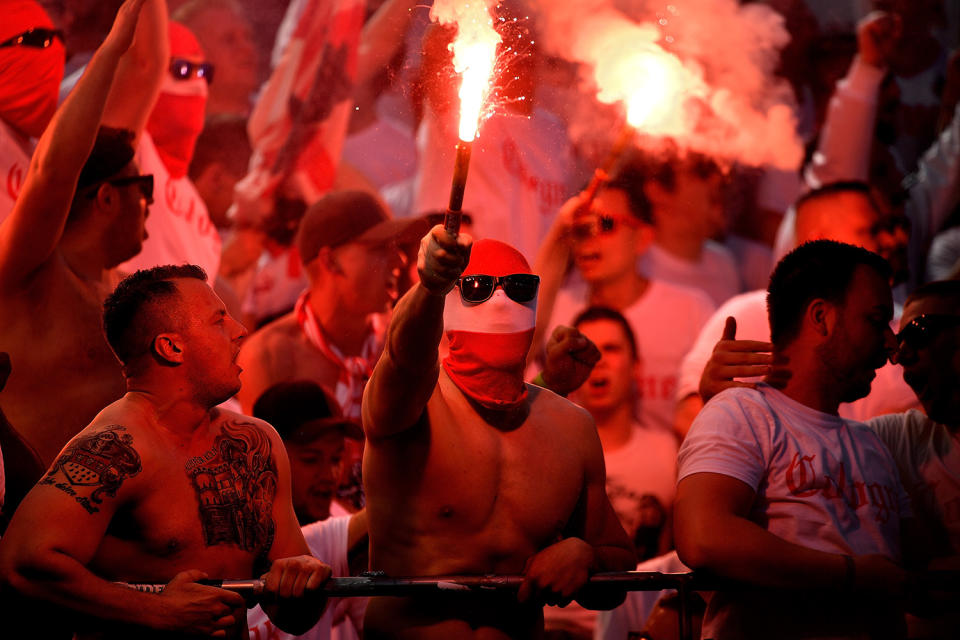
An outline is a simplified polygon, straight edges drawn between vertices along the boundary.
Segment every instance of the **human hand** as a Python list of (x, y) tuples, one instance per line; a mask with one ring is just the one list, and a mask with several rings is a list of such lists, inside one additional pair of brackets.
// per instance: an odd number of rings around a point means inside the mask
[(858, 53), (862, 61), (874, 67), (885, 68), (889, 66), (901, 34), (902, 28), (901, 20), (898, 15), (874, 10), (860, 21), (857, 26)]
[(528, 559), (524, 571), (524, 579), (518, 592), (518, 601), (522, 603), (535, 600), (551, 605), (566, 606), (578, 591), (587, 583), (594, 560), (594, 552), (593, 547), (580, 538), (572, 537), (560, 541), (540, 551)]
[(737, 387), (756, 388), (756, 383), (735, 381), (736, 377), (748, 377), (761, 376), (771, 373), (773, 364), (772, 343), (746, 340), (736, 340), (736, 320), (732, 317), (728, 317), (720, 340), (716, 343), (710, 359), (704, 368), (699, 385), (699, 393), (704, 402), (727, 388)]
[(141, 9), (146, 0), (125, 0), (118, 11), (110, 31), (104, 41), (103, 46), (115, 47), (117, 53), (124, 53), (132, 43), (136, 29)]
[(310, 555), (302, 555), (277, 559), (272, 563), (268, 572), (262, 576), (264, 582), (263, 601), (273, 603), (283, 600), (310, 597), (324, 597), (321, 588), (331, 576), (331, 567)]
[(558, 325), (545, 346), (545, 365), (542, 376), (548, 388), (558, 394), (565, 396), (578, 388), (586, 381), (594, 367), (601, 357), (599, 349), (576, 328)]
[(155, 626), (162, 630), (216, 637), (226, 637), (226, 633), (245, 617), (246, 604), (243, 596), (235, 592), (197, 583), (209, 577), (201, 570), (187, 570), (179, 573), (167, 584), (159, 595), (163, 605), (161, 614)]
[(433, 295), (445, 296), (454, 286), (468, 263), (472, 244), (471, 236), (462, 233), (453, 235), (446, 231), (442, 225), (435, 225), (421, 241), (417, 265), (421, 286)]

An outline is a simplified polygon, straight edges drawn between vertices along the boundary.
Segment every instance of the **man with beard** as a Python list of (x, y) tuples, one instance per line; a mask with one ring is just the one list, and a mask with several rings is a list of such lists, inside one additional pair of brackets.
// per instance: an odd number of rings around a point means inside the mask
[[(364, 619), (366, 638), (481, 638), (534, 637), (542, 633), (542, 604), (565, 604), (575, 597), (586, 607), (615, 606), (624, 596), (600, 597), (579, 591), (593, 572), (631, 569), (636, 559), (606, 495), (602, 448), (592, 420), (587, 413), (545, 389), (524, 384), (522, 374), (533, 334), (539, 282), (518, 250), (495, 240), (481, 240), (472, 249), (469, 236), (452, 236), (438, 225), (422, 240), (418, 264), (420, 280), (398, 303), (388, 330), (384, 350), (367, 386), (362, 407), (367, 444), (363, 460), (371, 543), (371, 568), (393, 575), (483, 574), (525, 574), (518, 594), (450, 594), (440, 597), (373, 598)], [(449, 340), (449, 355), (440, 363), (437, 349), (444, 330)]]
[(889, 266), (882, 258), (859, 247), (823, 240), (804, 244), (778, 263), (768, 287), (768, 310), (775, 361), (779, 369), (753, 388), (732, 388), (717, 395), (701, 410), (680, 450), (675, 530), (679, 558), (692, 568), (767, 587), (801, 588), (805, 591), (748, 590), (719, 591), (708, 601), (703, 637), (769, 638), (858, 637), (890, 634), (903, 624), (902, 611), (877, 599), (904, 594), (905, 573), (901, 568), (901, 537), (909, 533), (910, 509), (893, 458), (880, 440), (867, 426), (838, 417), (838, 405), (867, 395), (876, 371), (894, 348)]
[[(12, 374), (0, 398), (3, 410), (16, 431), (36, 450), (44, 466), (50, 464), (63, 445), (90, 421), (103, 406), (123, 395), (124, 385), (119, 366), (102, 336), (101, 303), (117, 281), (116, 266), (138, 253), (144, 238), (144, 220), (153, 195), (153, 176), (142, 173), (133, 159), (135, 131), (100, 126), (119, 122), (110, 115), (119, 93), (126, 91), (124, 70), (137, 63), (141, 47), (151, 39), (140, 37), (166, 5), (149, 0), (124, 4), (109, 35), (95, 54), (79, 84), (57, 112), (41, 138), (13, 211), (0, 226), (0, 350), (10, 354)], [(56, 389), (57, 399), (51, 402), (51, 389)], [(140, 71), (149, 78), (148, 67)], [(35, 482), (42, 470), (29, 480)], [(109, 90), (119, 84), (117, 93)]]
[[(92, 423), (69, 442), (45, 476), (22, 502), (0, 546), (0, 577), (17, 592), (84, 614), (79, 637), (96, 627), (108, 637), (144, 637), (146, 629), (162, 632), (145, 637), (182, 637), (198, 634), (235, 638), (246, 637), (246, 607), (242, 595), (199, 583), (204, 578), (225, 579), (265, 573), (264, 609), (279, 628), (300, 634), (317, 622), (325, 603), (321, 588), (331, 569), (309, 555), (292, 506), (289, 464), (279, 435), (265, 422), (216, 408), (240, 387), (236, 357), (246, 330), (229, 315), (199, 267), (184, 264), (141, 271), (123, 281), (104, 303), (104, 326), (108, 341), (123, 366), (128, 393), (99, 413)], [(167, 583), (161, 594), (136, 592), (113, 581)]]
[[(237, 397), (245, 411), (250, 412), (256, 399), (268, 388), (276, 383), (300, 379), (316, 381), (335, 398), (344, 416), (359, 422), (363, 389), (382, 348), (384, 315), (398, 295), (398, 281), (404, 258), (399, 246), (402, 240), (423, 224), (415, 220), (393, 220), (380, 202), (368, 193), (357, 191), (336, 191), (326, 195), (309, 208), (300, 223), (297, 246), (309, 284), (292, 311), (254, 333), (241, 352), (240, 361), (244, 370), (243, 385)], [(363, 506), (360, 478), (361, 445), (350, 441), (345, 459), (345, 472), (339, 497), (344, 505), (355, 511)]]

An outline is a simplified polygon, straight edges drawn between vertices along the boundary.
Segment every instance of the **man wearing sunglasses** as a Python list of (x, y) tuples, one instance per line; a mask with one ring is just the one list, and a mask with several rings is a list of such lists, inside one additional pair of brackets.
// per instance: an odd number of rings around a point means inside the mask
[[(620, 311), (629, 321), (644, 359), (644, 367), (637, 380), (639, 393), (638, 417), (641, 424), (669, 431), (673, 426), (679, 365), (714, 308), (712, 301), (703, 291), (645, 276), (638, 268), (638, 261), (649, 249), (654, 237), (649, 202), (643, 192), (644, 177), (637, 166), (628, 163), (615, 177), (600, 189), (588, 208), (582, 194), (568, 201), (560, 211), (538, 255), (535, 269), (544, 279), (539, 311), (537, 343), (544, 339), (555, 324), (570, 324), (579, 312), (590, 305), (604, 306)], [(580, 278), (565, 277), (571, 262)]]
[(65, 53), (62, 34), (54, 30), (53, 24), (40, 6), (33, 0), (11, 0), (3, 3), (0, 25), (0, 132), (0, 222), (8, 215), (23, 185), (33, 147), (33, 140), (42, 134), (54, 112), (57, 102), (57, 92), (63, 73)]
[(217, 227), (211, 222), (205, 203), (187, 174), (197, 140), (203, 128), (209, 84), (213, 82), (214, 68), (207, 62), (194, 34), (182, 24), (172, 21), (169, 25), (169, 60), (156, 102), (151, 110), (138, 146), (138, 161), (144, 170), (154, 174), (157, 184), (157, 200), (147, 224), (148, 238), (141, 252), (119, 267), (126, 274), (164, 264), (198, 263), (214, 280), (219, 270), (221, 243)]
[(133, 133), (100, 126), (109, 90), (133, 36), (140, 4), (128, 2), (71, 97), (60, 107), (40, 140), (23, 188), (11, 214), (0, 226), (0, 349), (10, 353), (13, 370), (0, 402), (13, 427), (36, 451), (44, 465), (49, 464), (66, 441), (84, 426), (101, 408), (124, 392), (120, 367), (102, 336), (100, 305), (116, 279), (115, 266), (139, 252), (144, 236), (144, 221), (152, 195), (152, 177), (142, 176), (133, 158)]
[[(365, 391), (362, 411), (367, 443), (363, 463), (371, 542), (371, 568), (391, 575), (482, 574), (525, 574), (519, 594), (452, 594), (440, 598), (372, 598), (363, 625), (366, 637), (477, 638), (537, 637), (543, 633), (542, 604), (565, 604), (575, 597), (585, 606), (614, 606), (623, 596), (589, 599), (578, 592), (592, 572), (631, 569), (636, 562), (631, 545), (606, 496), (602, 449), (590, 416), (553, 392), (523, 383), (523, 373), (534, 327), (539, 282), (518, 250), (495, 240), (481, 240), (471, 247), (469, 236), (451, 236), (438, 224), (422, 241), (418, 262), (419, 280), (398, 303), (387, 332), (386, 344)], [(440, 363), (437, 348), (444, 331), (450, 341), (449, 355)]]

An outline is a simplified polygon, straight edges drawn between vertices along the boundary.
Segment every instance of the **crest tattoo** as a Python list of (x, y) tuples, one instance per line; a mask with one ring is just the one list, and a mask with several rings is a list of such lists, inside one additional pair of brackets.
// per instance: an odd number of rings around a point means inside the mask
[[(123, 481), (138, 474), (142, 469), (140, 456), (133, 447), (133, 437), (121, 425), (110, 425), (103, 430), (76, 438), (59, 457), (39, 484), (52, 485), (70, 495), (91, 514), (100, 511), (94, 504), (102, 504), (102, 496), (115, 497)], [(74, 487), (96, 487), (88, 497), (79, 495)], [(56, 477), (59, 472), (67, 480), (58, 482)]]

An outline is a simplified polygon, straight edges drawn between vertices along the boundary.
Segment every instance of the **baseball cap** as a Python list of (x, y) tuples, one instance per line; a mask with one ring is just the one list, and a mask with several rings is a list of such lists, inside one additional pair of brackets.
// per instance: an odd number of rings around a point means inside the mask
[(334, 247), (350, 242), (359, 242), (375, 244), (394, 239), (400, 242), (421, 237), (427, 230), (425, 223), (417, 219), (393, 219), (383, 205), (372, 195), (364, 191), (344, 190), (327, 194), (308, 208), (300, 224), (297, 240), (297, 246), (303, 263), (307, 264), (315, 258), (322, 247)]
[(358, 440), (364, 440), (362, 429), (354, 422), (344, 417), (336, 401), (317, 383), (307, 380), (298, 380), (275, 384), (263, 392), (256, 401), (253, 408), (253, 416), (271, 423), (283, 440), (301, 444), (310, 442), (329, 430), (338, 430), (346, 437)]

